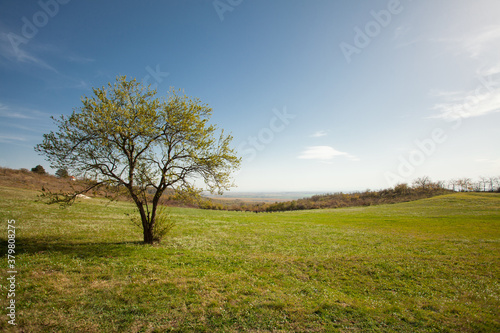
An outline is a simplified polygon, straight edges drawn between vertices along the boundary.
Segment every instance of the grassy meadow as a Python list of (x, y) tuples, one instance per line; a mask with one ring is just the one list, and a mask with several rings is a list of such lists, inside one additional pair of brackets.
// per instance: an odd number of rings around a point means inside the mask
[[(141, 245), (142, 233), (124, 213), (133, 213), (133, 206), (126, 202), (108, 202), (100, 199), (80, 200), (76, 205), (65, 209), (35, 201), (37, 192), (0, 186), (0, 196), (2, 281), (0, 330), (28, 332), (500, 332), (500, 194), (459, 193), (400, 204), (323, 210), (270, 213), (231, 212), (176, 208), (169, 210), (177, 223), (171, 234), (158, 246)], [(17, 270), (16, 311), (17, 328), (13, 329), (6, 321), (7, 219), (16, 219), (16, 266)]]

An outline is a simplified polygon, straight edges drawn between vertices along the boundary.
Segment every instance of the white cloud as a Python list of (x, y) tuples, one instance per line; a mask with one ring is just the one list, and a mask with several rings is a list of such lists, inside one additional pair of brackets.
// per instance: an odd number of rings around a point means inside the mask
[[(26, 50), (27, 46), (23, 44), (21, 49), (21, 45), (13, 46), (8, 33), (2, 32), (4, 33), (0, 33), (0, 57), (2, 57), (10, 62), (27, 63), (33, 64), (42, 68), (50, 70), (58, 74), (58, 71), (54, 68), (38, 57), (32, 53)], [(32, 45), (29, 46), (32, 47)]]
[(8, 118), (23, 119), (45, 119), (51, 115), (35, 109), (31, 109), (22, 107), (15, 107), (15, 111), (13, 108), (1, 103), (0, 104), (0, 117)]
[(481, 69), (477, 71), (477, 75), (484, 77), (493, 76), (499, 74), (500, 74), (500, 63), (499, 63), (496, 65), (485, 69)]
[(0, 142), (5, 143), (10, 143), (13, 141), (23, 141), (23, 142), (27, 141), (27, 139), (23, 137), (15, 136), (4, 135), (0, 135)]
[(465, 38), (463, 45), (465, 50), (469, 53), (472, 58), (477, 58), (483, 54), (487, 49), (496, 48), (500, 41), (500, 26), (489, 26), (480, 31), (470, 35)]
[(33, 117), (27, 115), (14, 111), (12, 111), (7, 108), (3, 106), (1, 107), (0, 108), (0, 117), (12, 118), (23, 119), (33, 119)]
[(464, 91), (433, 91), (429, 94), (433, 97), (435, 97), (445, 99), (449, 101), (456, 100), (454, 101), (459, 101), (463, 100)]
[(329, 146), (313, 146), (307, 148), (297, 157), (300, 159), (309, 159), (325, 161), (331, 160), (336, 157), (341, 156), (347, 157), (352, 160), (358, 160), (357, 158), (345, 152), (339, 151)]
[(430, 118), (437, 118), (454, 120), (460, 118), (468, 118), (482, 116), (500, 111), (500, 88), (493, 91), (480, 94), (478, 94), (477, 90), (460, 93), (462, 94), (453, 93), (447, 96), (445, 93), (442, 94), (444, 101), (434, 105), (433, 109), (439, 112)]
[(466, 53), (471, 59), (478, 59), (488, 55), (496, 59), (498, 47), (500, 47), (500, 25), (490, 25), (481, 29), (477, 29), (464, 36), (458, 36), (436, 37), (430, 38), (429, 41), (438, 43), (447, 44), (450, 48), (456, 55)]
[(313, 134), (309, 136), (313, 137), (320, 137), (327, 136), (327, 132), (323, 130), (321, 130), (316, 132)]
[(431, 109), (438, 112), (430, 118), (452, 119), (467, 118), (482, 116), (500, 111), (500, 62), (495, 65), (481, 68), (476, 71), (476, 76), (478, 85), (474, 90), (464, 91), (435, 91), (430, 94), (439, 100)]

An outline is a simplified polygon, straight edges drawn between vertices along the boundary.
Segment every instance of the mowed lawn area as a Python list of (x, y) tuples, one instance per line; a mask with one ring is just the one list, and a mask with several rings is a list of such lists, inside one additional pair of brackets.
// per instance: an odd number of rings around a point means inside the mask
[[(500, 194), (460, 193), (400, 204), (341, 209), (269, 213), (233, 212), (170, 208), (176, 225), (170, 236), (157, 246), (141, 245), (142, 233), (124, 213), (133, 213), (133, 204), (96, 199), (82, 200), (67, 210), (37, 202), (37, 192), (3, 187), (0, 192), (2, 282), (0, 330), (32, 332), (500, 332)], [(16, 330), (7, 323), (7, 223), (9, 219), (16, 219)]]

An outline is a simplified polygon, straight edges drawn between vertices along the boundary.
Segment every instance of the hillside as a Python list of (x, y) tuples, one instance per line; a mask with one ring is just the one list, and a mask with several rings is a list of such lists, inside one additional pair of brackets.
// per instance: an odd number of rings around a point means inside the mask
[(70, 178), (59, 178), (53, 175), (47, 174), (38, 174), (25, 169), (18, 170), (0, 167), (0, 186), (20, 188), (34, 190), (41, 190), (42, 187), (49, 188), (55, 191), (70, 191), (76, 186), (80, 185), (79, 182), (72, 181)]
[[(167, 189), (161, 199), (161, 204), (169, 206), (198, 208), (216, 210), (263, 212), (271, 212), (301, 210), (334, 208), (366, 206), (414, 201), (445, 194), (455, 193), (455, 191), (445, 188), (442, 182), (431, 182), (429, 178), (425, 177), (416, 180), (417, 184), (410, 185), (406, 184), (400, 184), (394, 187), (380, 190), (370, 190), (346, 193), (339, 192), (322, 194), (302, 193), (305, 197), (298, 199), (300, 193), (228, 193), (221, 197), (208, 194), (196, 198), (183, 196), (176, 197), (173, 190)], [(52, 192), (67, 192), (72, 193), (83, 190), (88, 183), (82, 180), (72, 181), (68, 178), (60, 178), (47, 174), (42, 175), (31, 172), (26, 169), (17, 170), (0, 167), (0, 186), (14, 187), (35, 190), (45, 189)], [(103, 197), (110, 196), (123, 201), (132, 201), (126, 193), (116, 194), (114, 190), (101, 188), (88, 193), (93, 197)], [(476, 191), (486, 191), (486, 183), (477, 183), (474, 187)], [(488, 189), (500, 191), (500, 187), (494, 187), (493, 182)], [(423, 181), (419, 185), (418, 181)]]
[[(55, 193), (73, 193), (84, 190), (89, 184), (88, 181), (76, 179), (74, 181), (69, 178), (61, 178), (48, 174), (38, 174), (25, 169), (18, 170), (0, 167), (0, 187), (8, 187), (38, 191), (40, 195), (42, 190), (46, 190)], [(132, 201), (126, 193), (114, 191), (113, 189), (100, 188), (86, 193), (89, 196), (99, 198), (108, 197), (122, 201)], [(197, 204), (188, 200), (176, 200), (172, 198), (173, 192), (170, 190), (166, 190), (162, 198), (161, 203), (165, 205), (181, 207), (197, 207)]]
[(453, 191), (443, 188), (440, 184), (430, 182), (420, 186), (410, 186), (406, 184), (400, 184), (395, 187), (376, 191), (368, 190), (361, 192), (316, 194), (305, 198), (293, 200), (269, 200), (262, 200), (261, 202), (238, 200), (232, 200), (210, 199), (206, 200), (200, 204), (200, 208), (220, 210), (223, 209), (237, 211), (268, 212), (320, 209), (349, 207), (366, 206), (385, 204), (389, 204), (412, 201), (428, 198), (440, 195), (453, 193)]
[[(18, 331), (35, 332), (137, 332), (141, 331), (202, 332), (266, 332), (289, 331), (312, 332), (492, 332), (500, 330), (500, 283), (500, 194), (459, 193), (399, 204), (265, 214), (173, 208), (169, 211), (177, 224), (171, 235), (158, 246), (141, 246), (141, 231), (131, 223), (125, 213), (134, 212), (129, 202), (109, 202), (102, 199), (81, 200), (74, 206), (64, 209), (35, 201), (37, 192), (3, 187), (0, 191), (0, 216), (3, 221), (16, 219), (16, 261), (19, 285), (16, 294)], [(7, 248), (7, 240), (5, 232), (1, 237), (0, 247)], [(0, 306), (5, 309), (7, 298), (1, 297)], [(0, 321), (0, 329), (7, 331), (6, 321)]]

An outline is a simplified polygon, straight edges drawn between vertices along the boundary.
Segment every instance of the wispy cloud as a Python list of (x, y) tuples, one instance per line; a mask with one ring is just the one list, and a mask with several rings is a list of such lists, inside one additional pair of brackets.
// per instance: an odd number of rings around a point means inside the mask
[(0, 35), (0, 56), (10, 62), (21, 63), (25, 63), (30, 64), (58, 73), (58, 71), (32, 52), (26, 50), (27, 46), (23, 46), (23, 48), (13, 46), (8, 33), (2, 32)]
[(0, 107), (0, 117), (10, 118), (25, 119), (34, 119), (34, 118), (25, 114), (15, 111), (13, 111), (5, 107), (4, 108)]
[(466, 54), (473, 59), (477, 59), (488, 54), (496, 57), (498, 48), (500, 45), (500, 25), (490, 25), (481, 29), (475, 30), (464, 36), (452, 36), (432, 38), (428, 41), (448, 45), (451, 50), (457, 54)]
[(0, 135), (0, 142), (5, 143), (11, 143), (14, 141), (20, 141), (24, 142), (28, 140), (27, 139), (23, 137), (18, 136)]
[[(474, 89), (459, 91), (442, 91), (432, 93), (433, 97), (437, 97), (438, 100), (431, 109), (436, 112), (430, 118), (439, 118), (447, 120), (452, 120), (460, 118), (467, 118), (483, 116), (500, 111), (500, 64), (498, 61), (498, 50), (500, 47), (500, 25), (491, 25), (472, 31), (464, 36), (432, 39), (433, 42), (447, 44), (455, 55), (465, 54), (473, 64), (477, 64), (482, 67), (471, 73), (471, 79), (475, 77), (479, 79), (479, 83)], [(488, 67), (483, 66), (486, 63)]]
[(67, 60), (74, 63), (83, 64), (95, 62), (95, 59), (76, 55), (71, 55), (66, 57)]
[(500, 25), (487, 27), (473, 34), (471, 34), (465, 38), (463, 44), (464, 48), (469, 54), (473, 58), (477, 58), (481, 55), (487, 50), (492, 48), (498, 51), (498, 47), (500, 40)]
[(500, 74), (500, 63), (499, 63), (496, 65), (491, 67), (478, 70), (477, 73), (478, 76), (486, 77), (490, 76), (494, 76), (498, 74)]
[(340, 156), (344, 156), (352, 160), (359, 160), (358, 158), (345, 152), (338, 151), (332, 147), (328, 146), (312, 146), (305, 149), (298, 157), (300, 159), (308, 159), (324, 161), (328, 161)]
[(456, 100), (454, 101), (459, 101), (463, 100), (464, 91), (439, 91), (435, 90), (437, 91), (431, 91), (430, 94), (433, 97), (439, 98), (446, 99), (449, 101)]
[[(500, 74), (500, 65), (481, 70), (477, 72), (481, 83), (476, 89), (467, 91), (448, 91), (434, 92), (432, 95), (440, 100), (431, 109), (438, 112), (430, 118), (439, 118), (447, 120), (452, 120), (460, 118), (467, 118), (483, 116), (493, 113), (500, 112), (500, 81), (493, 76)], [(489, 75), (481, 75), (485, 73)]]
[(464, 93), (462, 101), (453, 101), (435, 104), (432, 110), (437, 110), (439, 113), (431, 117), (432, 118), (450, 119), (451, 120), (461, 118), (468, 118), (482, 116), (492, 113), (500, 112), (500, 91), (496, 91), (495, 93), (485, 93), (480, 95), (476, 95), (473, 90), (472, 92)]
[(394, 39), (402, 38), (403, 37), (408, 34), (408, 32), (412, 29), (408, 26), (403, 25), (399, 26), (394, 30)]
[(481, 168), (487, 175), (488, 173), (493, 174), (493, 175), (497, 173), (500, 167), (500, 158), (480, 158), (482, 159), (477, 159), (475, 160)]
[(58, 71), (47, 63), (41, 59), (32, 54), (29, 53), (25, 51), (20, 51), (17, 56), (17, 60), (20, 62), (29, 63), (33, 64), (45, 69), (58, 73)]
[(414, 45), (415, 44), (424, 42), (423, 36), (415, 35), (415, 29), (411, 26), (405, 25), (401, 25), (394, 29), (393, 36), (394, 44), (395, 42), (394, 48), (399, 49)]
[(30, 127), (22, 125), (10, 123), (11, 124), (4, 124), (9, 128), (13, 128), (28, 132), (37, 133), (44, 133), (46, 132), (45, 129), (46, 126), (40, 126), (37, 121), (37, 124), (32, 127)]
[(11, 107), (4, 104), (0, 103), (0, 117), (8, 118), (23, 119), (39, 119), (48, 118), (50, 115), (41, 111), (27, 108), (17, 107), (14, 109)]
[(326, 131), (322, 130), (316, 132), (309, 136), (312, 137), (316, 137), (314, 138), (326, 136), (329, 134)]

